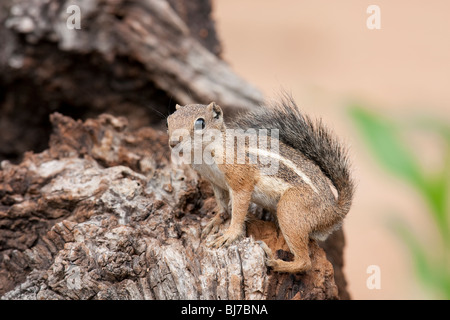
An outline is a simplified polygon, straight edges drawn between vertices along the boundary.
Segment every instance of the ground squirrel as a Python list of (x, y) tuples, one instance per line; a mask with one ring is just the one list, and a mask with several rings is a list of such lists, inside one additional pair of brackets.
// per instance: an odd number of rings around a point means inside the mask
[(231, 198), (231, 221), (228, 229), (211, 243), (213, 247), (227, 246), (245, 235), (245, 221), (250, 202), (256, 203), (274, 214), (280, 229), (294, 257), (293, 261), (285, 261), (274, 258), (267, 246), (263, 247), (268, 255), (267, 264), (276, 271), (293, 273), (306, 271), (311, 268), (308, 247), (309, 240), (324, 240), (332, 231), (339, 228), (351, 205), (354, 187), (351, 178), (346, 150), (320, 121), (314, 121), (301, 113), (291, 97), (283, 97), (281, 101), (270, 106), (262, 106), (254, 111), (248, 112), (238, 117), (230, 123), (225, 124), (222, 110), (214, 101), (208, 105), (193, 104), (182, 107), (177, 105), (177, 109), (167, 120), (169, 143), (172, 150), (172, 158), (177, 157), (190, 164), (203, 177), (211, 182), (219, 210), (203, 231), (203, 236), (216, 231), (229, 214), (229, 203)]

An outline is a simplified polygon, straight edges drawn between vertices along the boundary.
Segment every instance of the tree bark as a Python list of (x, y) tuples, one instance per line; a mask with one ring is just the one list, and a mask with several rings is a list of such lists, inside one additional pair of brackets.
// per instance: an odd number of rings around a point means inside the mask
[[(51, 116), (54, 129), (49, 149), (39, 154), (27, 153), (23, 162), (17, 165), (2, 161), (0, 175), (0, 253), (0, 295), (5, 299), (289, 299), (335, 299), (339, 297), (332, 265), (327, 259), (324, 250), (314, 245), (310, 246), (313, 269), (305, 274), (293, 275), (273, 273), (265, 267), (263, 250), (256, 241), (262, 240), (283, 259), (290, 259), (290, 254), (283, 238), (273, 222), (251, 218), (247, 225), (247, 238), (227, 248), (211, 249), (205, 245), (208, 239), (200, 239), (201, 229), (212, 216), (215, 202), (209, 183), (201, 179), (192, 169), (173, 165), (168, 157), (167, 135), (149, 128), (142, 128), (136, 131), (128, 131), (126, 119), (103, 114), (97, 120), (75, 121), (58, 113)], [(261, 216), (257, 208), (252, 208), (253, 214)]]
[(234, 73), (220, 58), (220, 46), (211, 17), (211, 3), (207, 0), (192, 2), (177, 0), (112, 0), (78, 1), (81, 12), (81, 30), (69, 30), (66, 26), (70, 1), (8, 0), (0, 4), (0, 84), (0, 159), (10, 159), (0, 164), (0, 298), (5, 299), (326, 299), (348, 298), (342, 266), (343, 232), (339, 229), (321, 248), (311, 243), (310, 249), (313, 269), (305, 274), (293, 275), (275, 273), (265, 268), (263, 251), (256, 241), (263, 239), (280, 258), (291, 259), (288, 248), (275, 224), (262, 209), (251, 207), (254, 218), (247, 222), (247, 238), (225, 249), (209, 249), (200, 237), (202, 228), (212, 216), (215, 202), (210, 185), (188, 167), (178, 167), (170, 162), (166, 135), (157, 129), (162, 118), (172, 111), (175, 104), (219, 102), (229, 115), (238, 110), (253, 108), (263, 100), (261, 93)]
[(74, 1), (20, 0), (16, 1), (6, 0), (0, 4), (0, 85), (0, 158), (19, 158), (25, 150), (43, 150), (49, 134), (48, 114), (57, 111), (78, 118), (94, 117), (104, 112), (127, 116), (133, 128), (156, 123), (173, 111), (175, 103), (183, 104), (216, 101), (230, 110), (249, 108), (259, 104), (263, 98), (258, 90), (235, 74), (229, 66), (219, 58), (220, 46), (210, 14), (211, 5), (209, 0), (194, 1), (164, 0), (93, 0), (76, 2), (80, 9), (80, 29), (68, 29), (67, 24), (71, 14), (66, 11)]

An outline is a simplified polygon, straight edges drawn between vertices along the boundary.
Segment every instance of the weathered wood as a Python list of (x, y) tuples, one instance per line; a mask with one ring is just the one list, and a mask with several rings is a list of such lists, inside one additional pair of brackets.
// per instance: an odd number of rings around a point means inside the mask
[(22, 0), (7, 0), (0, 3), (0, 93), (0, 158), (9, 158), (28, 150), (43, 150), (49, 134), (48, 114), (57, 111), (78, 118), (94, 117), (104, 112), (126, 116), (134, 128), (158, 122), (171, 111), (176, 103), (181, 104), (216, 101), (231, 111), (252, 107), (260, 103), (263, 98), (260, 92), (241, 78), (219, 57), (220, 47), (210, 15), (211, 5), (209, 0), (196, 1), (160, 0), (93, 0), (76, 2), (80, 9), (81, 29), (68, 29), (67, 21), (71, 14), (67, 9), (74, 1)]
[[(4, 299), (113, 299), (118, 298), (167, 299), (171, 298), (302, 299), (333, 299), (339, 297), (333, 276), (337, 276), (340, 297), (347, 297), (342, 269), (343, 234), (341, 230), (323, 245), (327, 253), (315, 246), (311, 247), (313, 270), (305, 275), (285, 275), (273, 273), (265, 267), (263, 253), (256, 240), (263, 240), (284, 259), (290, 258), (286, 245), (275, 225), (265, 213), (253, 207), (254, 214), (265, 220), (251, 219), (247, 225), (248, 238), (227, 249), (208, 249), (199, 232), (212, 215), (215, 204), (210, 186), (188, 167), (176, 167), (170, 163), (166, 135), (147, 126), (159, 127), (160, 120), (172, 110), (175, 104), (218, 102), (231, 114), (236, 110), (255, 107), (263, 100), (261, 93), (234, 73), (220, 57), (220, 46), (211, 17), (211, 1), (155, 0), (81, 0), (76, 2), (81, 11), (81, 30), (69, 30), (66, 25), (69, 14), (66, 10), (73, 1), (39, 0), (5, 0), (0, 3), (0, 159), (10, 159), (20, 163), (2, 162), (0, 170), (0, 296)], [(55, 114), (51, 118), (52, 128), (47, 118), (55, 110), (73, 118)], [(117, 116), (103, 115), (95, 120), (103, 111)]]
[[(323, 250), (317, 246), (310, 246), (313, 269), (305, 274), (293, 275), (273, 273), (265, 267), (264, 252), (256, 240), (263, 240), (283, 258), (289, 259), (290, 255), (284, 240), (273, 222), (251, 218), (247, 225), (247, 238), (225, 249), (210, 249), (205, 244), (208, 239), (200, 239), (201, 230), (213, 213), (215, 202), (210, 186), (187, 166), (177, 167), (169, 161), (166, 135), (150, 128), (128, 131), (126, 119), (103, 115), (96, 120), (76, 121), (55, 113), (51, 118), (55, 129), (50, 141), (50, 148), (40, 154), (28, 153), (22, 163), (14, 165), (4, 160), (1, 165), (0, 178), (0, 292), (2, 299), (289, 299), (338, 299), (338, 290), (333, 277), (333, 267)], [(254, 215), (260, 214), (254, 207)]]

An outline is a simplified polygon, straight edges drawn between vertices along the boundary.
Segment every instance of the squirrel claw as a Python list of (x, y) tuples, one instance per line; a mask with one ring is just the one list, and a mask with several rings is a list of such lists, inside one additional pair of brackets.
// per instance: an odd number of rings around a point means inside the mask
[(267, 258), (272, 259), (273, 257), (272, 251), (267, 245), (264, 241), (260, 240), (256, 241), (256, 243), (258, 243), (263, 250)]
[(204, 228), (201, 234), (201, 237), (205, 238), (210, 234), (215, 234), (219, 231), (220, 227), (226, 219), (225, 213), (221, 212), (216, 207), (216, 214), (207, 224)]
[(264, 241), (259, 240), (255, 242), (258, 243), (263, 250), (265, 254), (265, 263), (267, 267), (271, 267), (272, 268), (277, 266), (277, 262), (273, 255), (272, 251), (267, 245)]
[(227, 247), (240, 238), (241, 235), (238, 233), (232, 233), (226, 232), (221, 236), (220, 236), (212, 242), (210, 246), (214, 248)]
[(220, 221), (218, 224), (217, 221), (214, 219), (212, 219), (204, 228), (204, 229), (202, 230), (201, 237), (205, 238), (210, 234), (215, 234), (219, 231)]
[(265, 256), (264, 261), (267, 267), (274, 269), (276, 269), (278, 265), (278, 263), (277, 259), (274, 258), (272, 250), (269, 247), (264, 241), (260, 240), (256, 241), (264, 252)]

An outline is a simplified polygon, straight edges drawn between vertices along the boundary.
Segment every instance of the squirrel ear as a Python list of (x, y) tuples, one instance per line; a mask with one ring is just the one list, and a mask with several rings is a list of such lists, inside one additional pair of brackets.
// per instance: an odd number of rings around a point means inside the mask
[(222, 115), (222, 111), (219, 105), (218, 106), (215, 102), (211, 102), (207, 107), (208, 110), (213, 112), (213, 116), (215, 119), (219, 119)]
[(176, 110), (177, 110), (181, 108), (183, 107), (177, 104), (176, 105)]

